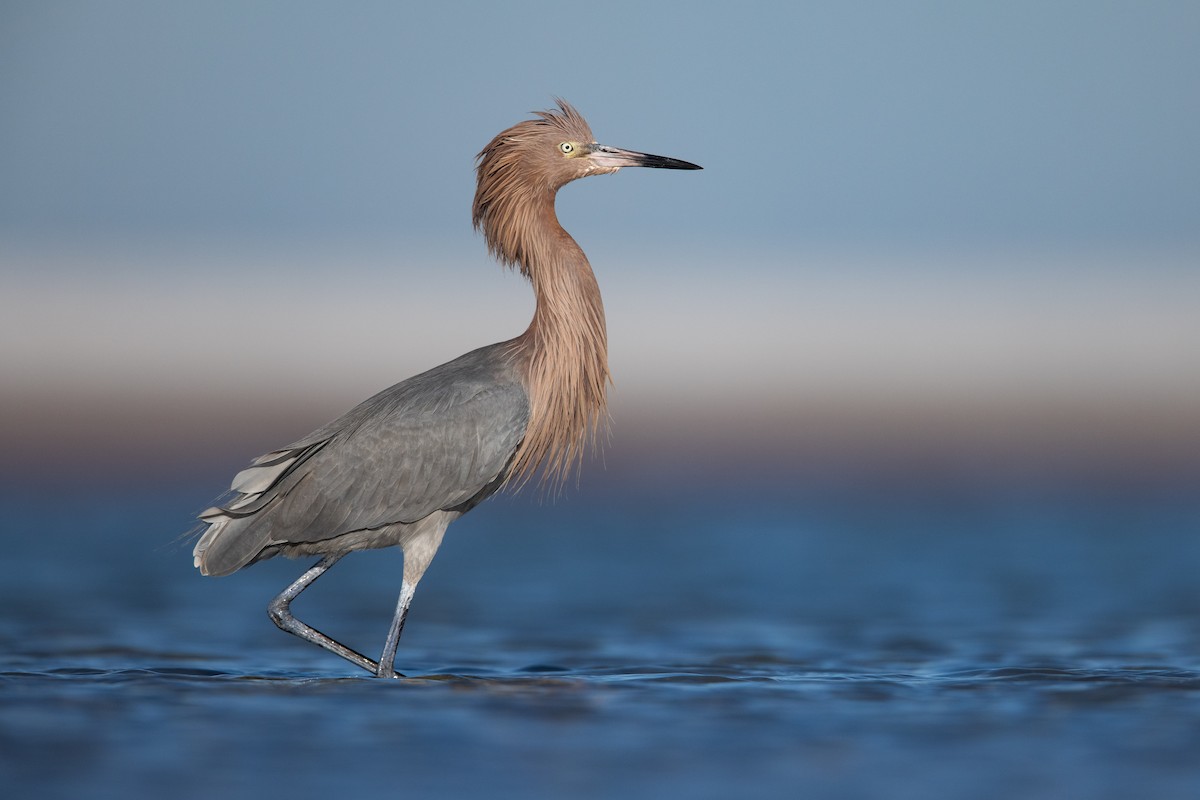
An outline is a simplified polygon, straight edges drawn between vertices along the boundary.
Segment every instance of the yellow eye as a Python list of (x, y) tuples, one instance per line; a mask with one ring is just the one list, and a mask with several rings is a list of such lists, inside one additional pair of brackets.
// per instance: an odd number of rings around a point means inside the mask
[(564, 142), (559, 145), (560, 151), (564, 154), (569, 155), (574, 151), (574, 147), (572, 143), (568, 142)]

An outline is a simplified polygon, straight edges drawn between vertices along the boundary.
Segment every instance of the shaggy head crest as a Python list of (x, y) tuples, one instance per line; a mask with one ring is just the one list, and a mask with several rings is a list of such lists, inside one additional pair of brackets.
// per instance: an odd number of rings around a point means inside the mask
[(590, 127), (577, 110), (564, 100), (556, 99), (558, 109), (534, 112), (536, 118), (520, 122), (495, 136), (477, 156), (477, 185), (472, 214), (473, 225), (484, 234), (489, 249), (503, 264), (524, 266), (527, 255), (521, 233), (530, 221), (524, 215), (540, 201), (552, 204), (555, 192), (567, 182), (600, 171), (583, 157), (594, 140)]

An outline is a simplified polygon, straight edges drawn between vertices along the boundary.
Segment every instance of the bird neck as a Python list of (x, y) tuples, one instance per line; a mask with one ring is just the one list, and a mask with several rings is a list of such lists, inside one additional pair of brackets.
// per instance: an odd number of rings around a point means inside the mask
[(541, 463), (545, 466), (544, 478), (551, 483), (561, 482), (580, 463), (586, 443), (593, 442), (606, 413), (608, 385), (611, 381), (607, 359), (607, 335), (602, 299), (593, 271), (582, 249), (558, 222), (551, 197), (529, 216), (521, 251), (525, 256), (519, 266), (532, 282), (536, 300), (535, 314), (527, 330), (516, 341), (526, 364), (526, 379), (530, 402), (530, 420), (525, 439), (515, 458), (512, 473), (520, 483), (529, 478)]

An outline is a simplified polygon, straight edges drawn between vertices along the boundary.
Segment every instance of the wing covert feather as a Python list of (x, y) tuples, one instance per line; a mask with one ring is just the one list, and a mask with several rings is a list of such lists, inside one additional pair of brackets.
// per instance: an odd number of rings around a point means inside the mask
[(486, 388), (449, 407), (431, 408), (401, 407), (386, 415), (373, 417), (349, 432), (337, 436), (296, 469), (285, 495), (269, 513), (271, 542), (306, 542), (327, 539), (339, 534), (399, 522), (414, 522), (437, 510), (451, 508), (470, 500), (501, 474), (524, 435), (528, 417), (528, 402), (521, 387), (510, 384)]
[(201, 513), (201, 519), (209, 525), (194, 549), (196, 564), (207, 574), (227, 574), (254, 560), (271, 546), (322, 542), (352, 532), (417, 521), (440, 509), (453, 509), (495, 490), (527, 430), (530, 403), (507, 342), (474, 351), (384, 390), (308, 436), (261, 457), (234, 478), (232, 501)]

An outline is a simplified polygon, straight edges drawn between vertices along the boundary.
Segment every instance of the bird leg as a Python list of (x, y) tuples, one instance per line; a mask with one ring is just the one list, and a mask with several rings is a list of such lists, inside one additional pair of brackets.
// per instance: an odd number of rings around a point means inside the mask
[(398, 644), (417, 585), (430, 564), (441, 542), (447, 526), (453, 517), (442, 515), (428, 517), (422, 521), (424, 525), (416, 528), (411, 537), (403, 545), (403, 571), (402, 586), (397, 605), (376, 673), (379, 677), (390, 677), (395, 675), (393, 667)]
[(290, 604), (298, 595), (346, 554), (343, 553), (328, 554), (304, 573), (275, 598), (268, 606), (268, 613), (272, 620), (280, 629), (320, 646), (336, 654), (373, 674), (381, 674), (380, 667), (376, 662), (345, 646), (297, 619), (290, 613)]
[(399, 641), (413, 596), (415, 592), (415, 585), (404, 579), (395, 612), (378, 666), (376, 674), (379, 677), (394, 676), (394, 662)]

